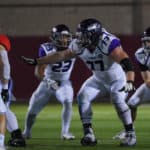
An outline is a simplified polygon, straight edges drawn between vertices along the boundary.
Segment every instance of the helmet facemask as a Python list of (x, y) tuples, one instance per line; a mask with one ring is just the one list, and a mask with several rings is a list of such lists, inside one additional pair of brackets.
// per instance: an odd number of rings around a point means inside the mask
[(143, 40), (142, 43), (145, 50), (150, 52), (150, 40)]
[(80, 33), (82, 32), (78, 33), (77, 34), (77, 38), (82, 47), (86, 47), (85, 48), (90, 46), (92, 43), (91, 39), (91, 35), (90, 34), (92, 33), (88, 32), (90, 33), (86, 32)]
[(150, 52), (150, 28), (147, 28), (143, 34), (142, 38), (141, 39), (145, 52), (146, 51)]
[(82, 47), (88, 48), (92, 46), (97, 46), (97, 44), (99, 40), (100, 35), (102, 35), (102, 28), (100, 23), (96, 20), (90, 19), (88, 19), (84, 21), (79, 24), (77, 31), (77, 37), (79, 41), (80, 42)]
[[(69, 32), (70, 31), (63, 28), (58, 30), (57, 29), (55, 26), (52, 30), (51, 34), (50, 39), (58, 49), (58, 50), (63, 49), (67, 49), (72, 39), (72, 34)], [(62, 25), (57, 25), (60, 26)]]

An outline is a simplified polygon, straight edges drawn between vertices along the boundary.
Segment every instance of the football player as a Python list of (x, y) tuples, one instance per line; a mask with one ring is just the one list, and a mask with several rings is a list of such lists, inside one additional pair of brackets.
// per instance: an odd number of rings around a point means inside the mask
[[(133, 118), (132, 116), (133, 121), (135, 121), (137, 112), (137, 106), (141, 104), (146, 103), (150, 101), (149, 96), (150, 98), (150, 27), (148, 27), (144, 32), (141, 39), (142, 45), (135, 53), (135, 57), (137, 61), (137, 63), (140, 69), (142, 78), (144, 82), (145, 83), (141, 84), (134, 94), (129, 98), (128, 103), (129, 107), (131, 107), (132, 114)], [(125, 134), (124, 135), (124, 131), (122, 131), (113, 138), (118, 139), (123, 139)]]
[[(25, 146), (25, 141), (23, 137), (22, 138), (21, 130), (19, 129), (17, 120), (15, 114), (10, 110), (9, 106), (12, 99), (11, 97), (12, 91), (12, 82), (10, 76), (10, 66), (9, 62), (8, 53), (11, 49), (11, 45), (10, 41), (6, 35), (0, 34), (0, 78), (1, 82), (0, 85), (1, 97), (4, 103), (4, 106), (2, 103), (0, 106), (3, 110), (3, 112), (5, 107), (6, 121), (6, 125), (8, 130), (11, 134), (11, 137), (8, 142), (9, 145), (12, 146), (18, 147), (19, 146)], [(2, 139), (4, 138), (0, 138), (0, 140)], [(2, 125), (0, 126), (3, 126), (3, 122)]]
[[(5, 139), (6, 123), (6, 114), (5, 116), (6, 112), (6, 107), (2, 98), (2, 93), (1, 91), (0, 100), (0, 149), (5, 150), (4, 141), (5, 143)], [(5, 76), (4, 78), (4, 72), (3, 67), (4, 69), (4, 64), (2, 59), (1, 52), (3, 52), (5, 49), (3, 42), (1, 42), (1, 36), (4, 37), (2, 36), (4, 35), (0, 35), (0, 82), (3, 88), (5, 87), (5, 83), (7, 87), (7, 81), (4, 80)], [(10, 48), (9, 44), (8, 46), (8, 50)]]
[(23, 61), (31, 65), (40, 64), (54, 63), (58, 61), (66, 60), (77, 56), (81, 58), (93, 73), (93, 75), (86, 80), (78, 93), (77, 97), (79, 109), (81, 120), (83, 124), (84, 135), (81, 140), (81, 144), (86, 146), (91, 145), (96, 145), (97, 141), (92, 128), (92, 114), (91, 103), (99, 93), (99, 96), (103, 96), (109, 94), (111, 95), (111, 99), (122, 122), (126, 131), (126, 135), (125, 139), (120, 142), (121, 146), (132, 146), (136, 144), (136, 137), (132, 122), (130, 109), (129, 108), (125, 101), (128, 92), (133, 91), (135, 88), (133, 84), (134, 80), (134, 73), (132, 64), (126, 52), (124, 51), (118, 38), (105, 30), (102, 26), (101, 22), (96, 19), (92, 18), (88, 18), (80, 22), (77, 29), (77, 38), (72, 41), (68, 49), (62, 52), (58, 52), (48, 56), (34, 59), (28, 58), (22, 56)]
[[(31, 138), (31, 130), (35, 120), (38, 114), (49, 102), (54, 94), (57, 99), (63, 106), (62, 113), (62, 122), (61, 137), (62, 139), (71, 140), (75, 138), (75, 136), (69, 131), (72, 115), (72, 110), (73, 96), (74, 94), (72, 86), (70, 79), (70, 76), (74, 65), (75, 59), (75, 58), (72, 59), (68, 59), (64, 61), (57, 61), (57, 62), (53, 64), (41, 65), (37, 65), (35, 69), (35, 74), (41, 81), (39, 85), (32, 95), (30, 101), (27, 114), (26, 116), (25, 127), (23, 134), (24, 138)], [(46, 43), (41, 44), (39, 50), (39, 57), (48, 56), (56, 52), (64, 51), (64, 50), (68, 48), (68, 46), (72, 39), (72, 35), (69, 28), (66, 25), (62, 24), (58, 24), (51, 29), (50, 41)]]

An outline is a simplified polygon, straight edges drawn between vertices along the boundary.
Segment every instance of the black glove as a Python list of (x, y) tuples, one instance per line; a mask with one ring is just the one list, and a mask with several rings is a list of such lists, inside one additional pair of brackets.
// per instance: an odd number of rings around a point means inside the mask
[(21, 56), (21, 60), (25, 63), (31, 65), (37, 65), (37, 60), (36, 59), (28, 58), (24, 56)]
[(126, 85), (119, 90), (121, 93), (123, 91), (127, 93), (127, 92), (131, 92), (136, 90), (135, 85), (134, 87), (133, 81), (127, 81)]
[(3, 101), (6, 102), (9, 100), (9, 94), (8, 89), (2, 89), (1, 94)]

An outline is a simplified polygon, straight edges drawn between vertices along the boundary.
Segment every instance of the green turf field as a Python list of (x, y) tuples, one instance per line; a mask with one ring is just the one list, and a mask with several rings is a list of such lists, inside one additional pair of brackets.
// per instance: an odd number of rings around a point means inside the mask
[[(74, 112), (71, 127), (71, 132), (75, 134), (76, 139), (71, 141), (64, 141), (60, 139), (61, 123), (61, 105), (55, 105), (53, 104), (46, 107), (39, 115), (33, 127), (32, 134), (32, 139), (27, 140), (27, 148), (7, 148), (10, 150), (84, 150), (119, 150), (123, 149), (146, 150), (150, 150), (150, 106), (140, 106), (138, 112), (138, 117), (135, 125), (137, 134), (137, 146), (130, 148), (124, 148), (119, 146), (119, 142), (112, 140), (112, 136), (122, 129), (122, 125), (117, 116), (112, 105), (106, 104), (94, 104), (93, 107), (94, 112), (93, 121), (93, 125), (97, 139), (98, 139), (98, 145), (94, 147), (82, 147), (80, 144), (80, 140), (83, 135), (82, 128), (78, 112), (77, 105), (74, 105), (73, 108)], [(12, 105), (12, 109), (15, 113), (17, 115), (20, 127), (23, 129), (25, 114), (27, 110), (27, 105)], [(8, 140), (9, 134), (8, 132), (6, 136), (6, 141)]]

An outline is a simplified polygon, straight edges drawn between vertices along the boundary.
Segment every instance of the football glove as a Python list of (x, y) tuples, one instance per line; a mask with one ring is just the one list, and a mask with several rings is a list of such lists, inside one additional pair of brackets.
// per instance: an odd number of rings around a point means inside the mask
[(124, 92), (123, 91), (127, 93), (127, 92), (131, 92), (136, 90), (135, 85), (134, 87), (133, 81), (127, 81), (126, 85), (119, 90), (120, 92)]
[(4, 102), (7, 102), (9, 99), (9, 94), (8, 89), (2, 89), (1, 94), (1, 96)]
[(58, 82), (49, 78), (44, 78), (43, 80), (46, 84), (47, 88), (50, 89), (57, 90), (59, 87), (58, 83), (56, 83)]
[(24, 57), (26, 56), (21, 56), (21, 60), (25, 63), (31, 65), (37, 65), (37, 61), (35, 57), (35, 59)]

